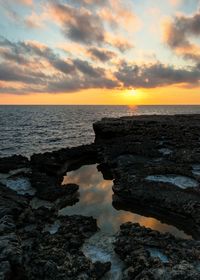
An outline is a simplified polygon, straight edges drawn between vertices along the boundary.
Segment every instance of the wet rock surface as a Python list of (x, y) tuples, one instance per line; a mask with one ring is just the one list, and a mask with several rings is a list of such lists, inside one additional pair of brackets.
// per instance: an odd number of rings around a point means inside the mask
[(164, 234), (152, 230), (148, 228), (142, 227), (138, 224), (128, 223), (122, 224), (115, 243), (115, 251), (125, 263), (126, 267), (123, 279), (151, 279), (158, 280), (183, 279), (187, 280), (200, 279), (199, 265), (200, 261), (200, 242), (192, 240), (187, 240), (175, 238), (175, 237), (168, 233)]
[(200, 160), (200, 115), (155, 116), (148, 116), (126, 117), (118, 119), (104, 119), (94, 124), (94, 128), (96, 136), (95, 142), (98, 147), (99, 154), (102, 160), (108, 164), (113, 174), (114, 180), (113, 192), (123, 200), (133, 206), (139, 204), (169, 216), (172, 215), (188, 220), (190, 224), (190, 233), (200, 236), (200, 177), (198, 173)]

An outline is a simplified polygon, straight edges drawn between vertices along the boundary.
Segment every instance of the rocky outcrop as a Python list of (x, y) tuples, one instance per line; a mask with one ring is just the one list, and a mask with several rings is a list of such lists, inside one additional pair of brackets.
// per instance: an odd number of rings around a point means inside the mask
[[(92, 275), (95, 279), (99, 279), (99, 271), (96, 263), (92, 264), (92, 262), (84, 256), (80, 249), (85, 239), (90, 237), (97, 230), (96, 221), (92, 218), (77, 216), (68, 216), (61, 218), (56, 218), (56, 222), (59, 226), (58, 230), (53, 234), (48, 231), (52, 222), (55, 223), (55, 219), (48, 219), (45, 223), (46, 225), (48, 220), (49, 227), (44, 228), (44, 224), (32, 224), (31, 237), (30, 236), (30, 231), (25, 229), (20, 229), (20, 237), (22, 238), (23, 260), (25, 272), (28, 279), (81, 279), (83, 273), (88, 279)], [(105, 263), (102, 266), (103, 275), (109, 268), (109, 264)], [(35, 213), (36, 218), (40, 217), (44, 217), (42, 211), (41, 213)]]
[(0, 240), (0, 260), (1, 264), (0, 271), (0, 279), (31, 279), (35, 280), (50, 279), (98, 279), (110, 269), (110, 263), (93, 263), (85, 257), (81, 250), (84, 240), (89, 237), (97, 231), (96, 220), (91, 217), (73, 216), (59, 217), (55, 208), (48, 209), (44, 207), (40, 207), (37, 209), (32, 208), (30, 204), (30, 198), (22, 196), (2, 185), (0, 185)]
[(85, 145), (77, 147), (58, 150), (58, 151), (41, 154), (34, 154), (31, 158), (31, 169), (32, 169), (30, 178), (32, 187), (37, 190), (35, 196), (40, 199), (49, 201), (54, 202), (59, 205), (63, 207), (71, 204), (77, 201), (77, 196), (78, 186), (74, 185), (62, 185), (63, 177), (67, 172), (77, 168), (84, 164), (96, 163), (97, 159), (97, 153), (96, 146), (93, 144), (89, 145)]
[(20, 169), (22, 168), (26, 168), (30, 166), (29, 160), (25, 157), (20, 155), (12, 155), (14, 156), (4, 158), (0, 158), (0, 173), (9, 173), (9, 171), (14, 170)]
[(48, 152), (41, 154), (34, 154), (31, 158), (31, 164), (32, 168), (40, 171), (40, 172), (55, 176), (62, 175), (68, 171), (75, 169), (79, 167), (84, 164), (95, 163), (97, 162), (97, 158), (98, 156), (95, 144), (90, 144), (92, 145), (84, 145), (76, 147), (71, 148), (61, 149), (57, 151), (52, 152)]
[(176, 238), (170, 234), (162, 234), (156, 231), (154, 231), (148, 228), (142, 227), (139, 224), (127, 223), (122, 225), (115, 244), (115, 251), (126, 264), (126, 268), (124, 272), (124, 279), (133, 279), (172, 280), (178, 279), (182, 280), (187, 279), (187, 280), (200, 279), (200, 243), (192, 240), (185, 240)]
[(78, 201), (78, 190), (79, 186), (75, 184), (62, 185), (63, 177), (67, 171), (80, 165), (92, 161), (96, 161), (96, 153), (92, 144), (91, 146), (81, 147), (63, 150), (43, 155), (34, 155), (29, 163), (28, 159), (18, 156), (14, 156), (10, 158), (0, 159), (0, 236), (0, 279), (29, 279), (33, 280), (54, 279), (62, 280), (67, 279), (100, 279), (110, 268), (110, 262), (103, 263), (99, 262), (94, 263), (82, 253), (81, 248), (85, 240), (95, 233), (97, 230), (96, 220), (91, 217), (75, 216), (69, 216), (61, 217), (57, 214), (59, 209), (68, 205), (72, 205)]
[(107, 163), (113, 174), (114, 180), (113, 192), (126, 203), (131, 205), (139, 204), (154, 211), (164, 213), (164, 215), (179, 217), (190, 221), (190, 230), (192, 234), (200, 236), (200, 148), (199, 144), (200, 136), (200, 115), (178, 115), (176, 116), (148, 116), (126, 117), (118, 119), (105, 119), (94, 124), (94, 128), (96, 136), (95, 142), (98, 148), (99, 154), (102, 161)]

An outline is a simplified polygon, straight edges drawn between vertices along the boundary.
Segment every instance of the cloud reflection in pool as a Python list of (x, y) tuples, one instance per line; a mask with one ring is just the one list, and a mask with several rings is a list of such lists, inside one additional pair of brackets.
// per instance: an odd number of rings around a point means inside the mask
[(117, 232), (121, 224), (129, 221), (133, 222), (138, 223), (143, 226), (152, 228), (161, 232), (169, 232), (179, 237), (186, 238), (190, 237), (183, 232), (177, 229), (176, 227), (162, 223), (158, 220), (153, 218), (142, 216), (131, 212), (120, 210), (116, 210), (112, 205), (112, 197), (113, 193), (112, 189), (113, 181), (111, 180), (104, 180), (102, 173), (98, 171), (96, 163), (92, 165), (86, 165), (74, 171), (68, 172), (66, 177), (64, 177), (63, 184), (74, 183), (78, 184), (80, 187), (80, 201), (74, 205), (69, 207), (64, 208), (59, 211), (59, 215), (77, 215), (92, 216), (97, 219), (98, 225), (102, 231), (106, 233), (113, 234)]

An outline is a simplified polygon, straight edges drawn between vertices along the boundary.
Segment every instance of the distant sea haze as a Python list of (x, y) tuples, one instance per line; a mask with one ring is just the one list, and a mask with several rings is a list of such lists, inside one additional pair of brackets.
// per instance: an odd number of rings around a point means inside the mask
[(9, 156), (15, 154), (21, 154), (29, 157), (34, 153), (42, 153), (48, 151), (90, 143), (94, 141), (94, 134), (92, 124), (96, 121), (104, 117), (116, 117), (137, 115), (150, 114), (200, 114), (200, 106), (139, 106), (135, 107), (121, 106), (0, 106), (0, 157)]

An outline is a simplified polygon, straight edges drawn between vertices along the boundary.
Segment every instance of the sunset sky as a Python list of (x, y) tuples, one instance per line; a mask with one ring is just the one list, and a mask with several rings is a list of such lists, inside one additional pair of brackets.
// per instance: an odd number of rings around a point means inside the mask
[(134, 104), (200, 104), (200, 0), (59, 0), (0, 0), (0, 104)]

